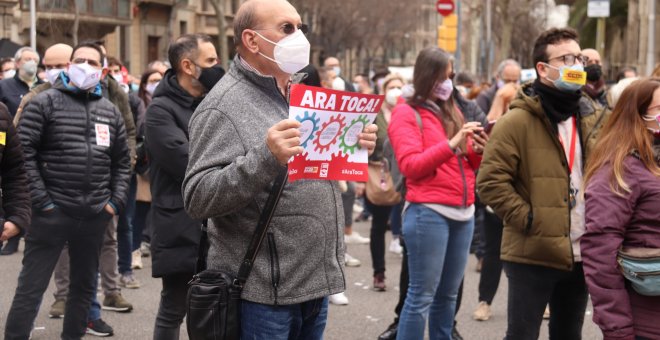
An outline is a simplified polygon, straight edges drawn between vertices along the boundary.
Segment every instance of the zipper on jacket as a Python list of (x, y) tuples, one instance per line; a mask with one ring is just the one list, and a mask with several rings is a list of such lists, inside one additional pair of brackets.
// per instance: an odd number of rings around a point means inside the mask
[(88, 206), (89, 204), (90, 180), (92, 163), (92, 148), (90, 139), (91, 119), (89, 108), (90, 100), (89, 101), (90, 95), (88, 91), (85, 97), (86, 126), (85, 133), (85, 137), (87, 153), (87, 165), (85, 171), (85, 176), (83, 188), (83, 198), (84, 206)]
[(468, 189), (467, 182), (463, 166), (463, 160), (461, 156), (457, 156), (458, 160), (459, 167), (462, 179), (463, 185), (463, 196), (462, 207), (465, 208), (467, 207), (468, 193)]
[(271, 262), (271, 279), (274, 292), (274, 297), (275, 305), (278, 306), (278, 289), (280, 278), (280, 272), (279, 259), (274, 238), (274, 234), (272, 232), (268, 232), (267, 235), (270, 254)]

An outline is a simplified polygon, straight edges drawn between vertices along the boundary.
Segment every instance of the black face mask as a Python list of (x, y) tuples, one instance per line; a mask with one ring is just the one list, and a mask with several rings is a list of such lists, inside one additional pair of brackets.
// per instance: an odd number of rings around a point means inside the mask
[(585, 67), (584, 70), (586, 71), (587, 75), (587, 80), (592, 82), (597, 81), (602, 77), (602, 68), (601, 66), (596, 64), (592, 64)]
[(201, 71), (198, 81), (209, 91), (213, 88), (216, 83), (225, 75), (225, 71), (219, 63), (211, 67), (205, 68), (200, 67)]

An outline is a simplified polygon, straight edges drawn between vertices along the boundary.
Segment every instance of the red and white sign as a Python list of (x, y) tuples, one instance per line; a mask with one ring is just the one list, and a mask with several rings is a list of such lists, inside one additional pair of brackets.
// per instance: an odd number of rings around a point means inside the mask
[(453, 0), (438, 0), (436, 3), (436, 8), (439, 14), (443, 16), (444, 17), (448, 16), (453, 13), (454, 13), (455, 7)]
[(110, 145), (110, 133), (109, 126), (106, 124), (97, 124), (99, 123), (95, 124), (96, 138), (97, 145), (102, 146), (109, 147)]
[(363, 131), (365, 127), (373, 122), (384, 100), (384, 96), (370, 95), (326, 89), (298, 84), (291, 86), (289, 118), (298, 120), (301, 124), (301, 144), (304, 148), (304, 152), (290, 159), (288, 164), (289, 180), (294, 181), (300, 179), (313, 179), (363, 181), (368, 181), (368, 153), (358, 145), (358, 135)]

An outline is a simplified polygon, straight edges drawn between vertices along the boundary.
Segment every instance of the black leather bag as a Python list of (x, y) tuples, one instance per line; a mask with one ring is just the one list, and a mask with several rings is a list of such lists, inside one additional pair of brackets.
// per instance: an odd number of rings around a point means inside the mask
[(225, 272), (206, 269), (206, 260), (208, 252), (208, 235), (205, 222), (203, 229), (197, 264), (197, 273), (189, 283), (187, 302), (186, 324), (189, 340), (239, 340), (241, 326), (240, 317), (241, 301), (240, 297), (242, 289), (250, 273), (257, 254), (265, 235), (287, 178), (287, 172), (283, 172), (276, 179), (260, 217), (257, 227), (253, 235), (237, 276)]

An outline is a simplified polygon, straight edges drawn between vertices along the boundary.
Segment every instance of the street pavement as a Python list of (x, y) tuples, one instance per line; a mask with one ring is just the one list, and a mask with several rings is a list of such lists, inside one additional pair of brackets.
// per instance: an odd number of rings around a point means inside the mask
[[(346, 268), (347, 293), (350, 303), (346, 306), (330, 306), (325, 338), (329, 340), (374, 340), (394, 319), (394, 308), (397, 304), (399, 291), (398, 285), (401, 262), (401, 256), (386, 251), (386, 276), (387, 292), (376, 292), (372, 290), (372, 274), (369, 244), (366, 245), (348, 245), (347, 252), (362, 261), (362, 266), (355, 268)], [(154, 321), (158, 306), (161, 281), (151, 278), (151, 265), (150, 258), (143, 258), (145, 267), (134, 272), (142, 284), (140, 289), (122, 289), (123, 296), (135, 306), (131, 313), (119, 313), (103, 311), (102, 318), (115, 329), (114, 339), (139, 340), (147, 340), (152, 339)], [(459, 331), (466, 340), (498, 340), (504, 337), (506, 326), (506, 302), (507, 282), (504, 274), (492, 307), (493, 315), (489, 321), (479, 322), (472, 320), (471, 316), (478, 303), (478, 295), (477, 290), (479, 274), (475, 272), (476, 260), (474, 256), (470, 256), (465, 279), (462, 305), (456, 319)], [(0, 279), (0, 324), (3, 328), (15, 289), (24, 247), (21, 242), (20, 252), (13, 255), (0, 257), (0, 264), (3, 274)], [(54, 287), (52, 283), (46, 293), (36, 321), (32, 340), (59, 339), (62, 325), (62, 319), (49, 319), (47, 313), (54, 300), (52, 296)], [(591, 307), (589, 304), (583, 330), (583, 340), (603, 339), (599, 329), (591, 320)], [(354, 229), (368, 238), (370, 223), (354, 223)], [(548, 339), (547, 321), (543, 322), (540, 339)], [(181, 332), (181, 340), (187, 340), (184, 323)], [(385, 243), (389, 246), (390, 232)], [(86, 339), (96, 338), (88, 335)]]

